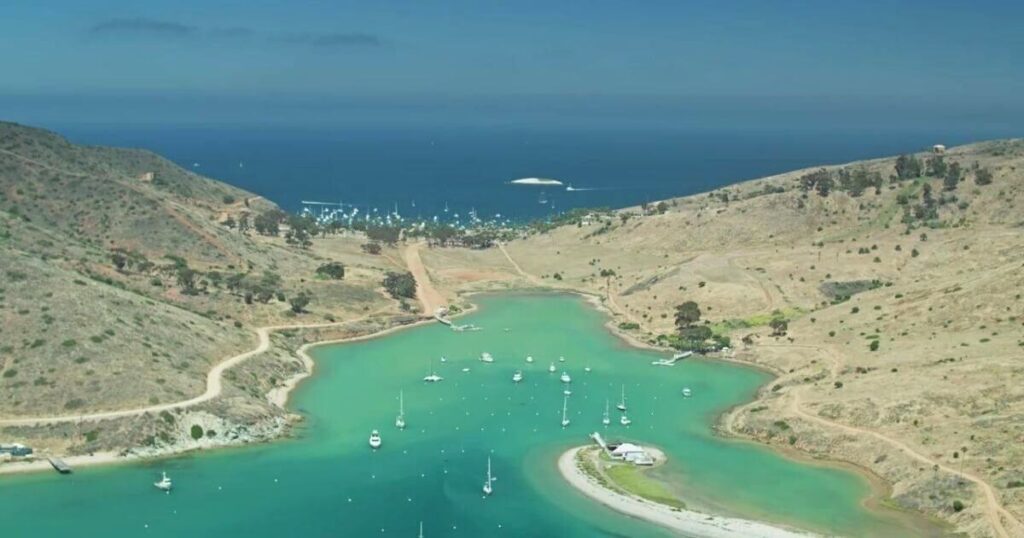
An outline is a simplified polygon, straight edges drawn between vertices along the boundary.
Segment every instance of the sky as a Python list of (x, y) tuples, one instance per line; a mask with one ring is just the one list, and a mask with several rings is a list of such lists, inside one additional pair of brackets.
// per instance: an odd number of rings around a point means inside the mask
[(656, 121), (668, 111), (717, 111), (738, 116), (749, 106), (764, 114), (795, 107), (807, 114), (841, 111), (853, 120), (867, 108), (879, 112), (900, 105), (919, 117), (936, 110), (997, 122), (1024, 118), (1024, 31), (1024, 2), (902, 1), (623, 1), (583, 0), (487, 2), (477, 0), (421, 1), (242, 1), (6, 0), (0, 20), (0, 117), (28, 120), (62, 118), (72, 121), (257, 121), (315, 121), (375, 115), (385, 120), (550, 115), (584, 121), (597, 115), (611, 121), (617, 115)]

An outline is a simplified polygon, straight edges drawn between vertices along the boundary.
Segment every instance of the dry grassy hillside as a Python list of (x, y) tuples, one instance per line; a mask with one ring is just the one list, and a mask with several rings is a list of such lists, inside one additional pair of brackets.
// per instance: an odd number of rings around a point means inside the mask
[[(147, 151), (77, 146), (50, 132), (0, 122), (0, 376), (0, 418), (52, 416), (121, 409), (183, 400), (203, 393), (210, 366), (257, 344), (253, 329), (258, 326), (323, 322), (398, 313), (397, 304), (378, 289), (384, 272), (395, 268), (388, 258), (360, 253), (360, 238), (339, 236), (316, 240), (310, 249), (290, 245), (277, 236), (267, 237), (222, 225), (226, 217), (275, 209), (274, 205), (242, 190), (192, 174)], [(316, 268), (340, 260), (346, 264), (344, 279), (325, 278)], [(288, 300), (305, 293), (311, 300), (297, 315)]]
[[(730, 356), (772, 369), (780, 378), (755, 401), (728, 417), (722, 428), (818, 456), (842, 459), (870, 469), (891, 483), (897, 503), (947, 520), (972, 536), (1024, 535), (1024, 398), (1024, 141), (998, 141), (953, 148), (942, 157), (947, 167), (956, 162), (962, 170), (947, 180), (927, 163), (932, 154), (918, 154), (922, 169), (897, 178), (895, 157), (825, 168), (832, 184), (819, 187), (820, 169), (801, 170), (659, 204), (579, 218), (573, 223), (506, 244), (509, 260), (499, 251), (429, 253), (425, 259), (441, 281), (468, 289), (514, 285), (539, 285), (588, 291), (602, 296), (625, 334), (653, 343), (674, 341), (676, 305), (691, 299), (699, 304), (702, 324), (733, 341)], [(775, 336), (767, 324), (775, 317), (789, 322), (784, 334)], [(995, 503), (987, 500), (984, 485), (956, 476), (960, 470), (993, 488)]]

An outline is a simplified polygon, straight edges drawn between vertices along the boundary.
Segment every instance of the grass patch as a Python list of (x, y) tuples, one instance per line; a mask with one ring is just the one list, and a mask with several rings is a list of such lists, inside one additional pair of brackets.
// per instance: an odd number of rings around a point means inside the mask
[(712, 323), (710, 327), (714, 335), (726, 335), (735, 330), (740, 329), (759, 327), (766, 326), (776, 317), (780, 317), (790, 322), (806, 313), (804, 309), (796, 307), (788, 307), (784, 309), (766, 313), (757, 314), (744, 318), (735, 318)]
[(672, 494), (670, 490), (661, 483), (646, 474), (645, 469), (628, 464), (616, 464), (607, 469), (606, 474), (616, 485), (628, 492), (652, 501), (685, 510), (686, 505)]

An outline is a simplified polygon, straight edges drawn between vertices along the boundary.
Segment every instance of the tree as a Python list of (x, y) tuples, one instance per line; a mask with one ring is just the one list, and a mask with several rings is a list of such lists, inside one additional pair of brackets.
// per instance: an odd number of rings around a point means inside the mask
[(993, 182), (993, 175), (989, 169), (985, 168), (979, 168), (975, 173), (975, 183), (980, 186), (988, 185)]
[(700, 320), (701, 314), (698, 304), (693, 301), (686, 301), (676, 307), (675, 320), (675, 325), (680, 331), (691, 326), (695, 323)]
[(372, 255), (378, 255), (381, 253), (382, 249), (381, 245), (376, 242), (370, 242), (361, 245), (361, 249), (365, 252)]
[(304, 312), (305, 307), (308, 306), (312, 299), (304, 292), (302, 292), (297, 295), (293, 296), (289, 301), (291, 307), (291, 311), (297, 314)]
[(942, 155), (936, 155), (926, 160), (926, 174), (931, 177), (944, 178), (948, 170), (948, 166)]
[(198, 273), (194, 270), (186, 266), (177, 268), (176, 278), (178, 285), (182, 288), (182, 292), (187, 295), (194, 295), (197, 293), (196, 284)]
[(400, 228), (389, 226), (373, 226), (367, 228), (366, 233), (367, 236), (371, 241), (380, 242), (391, 245), (396, 244), (400, 236)]
[(827, 197), (831, 191), (833, 187), (834, 183), (831, 177), (825, 177), (816, 183), (815, 189), (817, 193), (822, 197)]
[(249, 217), (248, 213), (243, 213), (239, 215), (237, 223), (237, 227), (238, 231), (244, 234), (248, 232), (250, 228), (250, 224)]
[(262, 235), (275, 236), (279, 235), (279, 227), (281, 220), (286, 216), (282, 211), (274, 209), (266, 211), (256, 216), (253, 221), (253, 226), (257, 233)]
[(944, 190), (951, 191), (955, 190), (962, 179), (963, 175), (961, 167), (958, 162), (953, 162), (947, 167), (943, 182), (944, 184)]
[(778, 316), (777, 317), (773, 317), (769, 323), (769, 325), (772, 330), (772, 336), (783, 336), (787, 333), (788, 329), (788, 322), (784, 317)]
[(403, 273), (389, 272), (383, 281), (382, 284), (389, 294), (396, 299), (407, 298), (416, 298), (416, 283), (412, 274), (408, 272)]
[(921, 162), (913, 155), (901, 155), (896, 159), (895, 168), (898, 179), (902, 180), (913, 179), (921, 176), (922, 169)]
[(128, 263), (128, 258), (123, 253), (114, 251), (111, 255), (111, 259), (114, 266), (118, 271), (123, 271)]
[(339, 262), (329, 262), (318, 267), (315, 273), (319, 276), (336, 280), (343, 279), (345, 274), (345, 266)]

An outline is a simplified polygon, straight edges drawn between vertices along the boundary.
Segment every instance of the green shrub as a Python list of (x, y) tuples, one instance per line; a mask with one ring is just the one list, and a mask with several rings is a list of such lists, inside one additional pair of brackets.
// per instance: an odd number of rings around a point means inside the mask
[(191, 437), (195, 440), (201, 439), (204, 435), (203, 427), (197, 424), (192, 426), (190, 431)]

